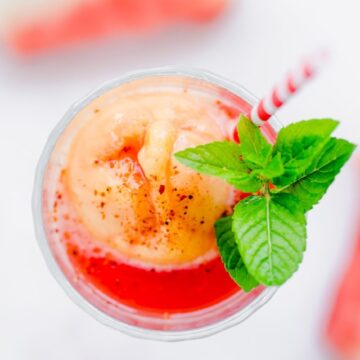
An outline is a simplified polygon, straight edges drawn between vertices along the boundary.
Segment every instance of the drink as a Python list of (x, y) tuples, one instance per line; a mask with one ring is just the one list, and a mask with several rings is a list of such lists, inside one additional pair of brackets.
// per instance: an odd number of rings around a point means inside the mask
[[(37, 222), (38, 235), (48, 260), (60, 283), (90, 312), (99, 316), (112, 326), (136, 335), (155, 338), (182, 339), (191, 331), (201, 336), (218, 331), (242, 320), (269, 298), (274, 290), (260, 287), (246, 295), (231, 279), (224, 269), (217, 252), (213, 228), (214, 222), (225, 213), (230, 212), (233, 204), (243, 195), (221, 180), (200, 175), (184, 167), (172, 158), (172, 152), (211, 141), (227, 139), (240, 113), (247, 113), (254, 99), (242, 89), (210, 74), (172, 69), (163, 69), (130, 75), (106, 85), (75, 106), (58, 126), (50, 140), (40, 163), (34, 200), (36, 219), (42, 214), (43, 223)], [(262, 128), (269, 140), (274, 141), (275, 132), (269, 124)]]

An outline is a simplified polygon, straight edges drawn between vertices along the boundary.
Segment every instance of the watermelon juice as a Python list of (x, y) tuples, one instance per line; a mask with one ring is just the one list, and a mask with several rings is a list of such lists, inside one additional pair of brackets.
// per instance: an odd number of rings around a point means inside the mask
[[(96, 317), (119, 329), (135, 335), (155, 338), (182, 339), (187, 332), (196, 330), (196, 336), (202, 336), (238, 322), (250, 314), (270, 296), (273, 290), (259, 287), (247, 295), (236, 285), (225, 270), (217, 251), (213, 225), (218, 218), (232, 212), (232, 207), (240, 197), (245, 196), (220, 179), (201, 175), (183, 166), (174, 159), (173, 153), (189, 147), (218, 140), (230, 139), (239, 114), (248, 112), (254, 99), (244, 90), (211, 74), (173, 69), (162, 69), (131, 74), (105, 85), (75, 105), (56, 128), (46, 147), (39, 165), (34, 196), (34, 208), (38, 236), (48, 262), (56, 277), (73, 298)], [(270, 141), (275, 140), (275, 130), (269, 125), (263, 129)]]

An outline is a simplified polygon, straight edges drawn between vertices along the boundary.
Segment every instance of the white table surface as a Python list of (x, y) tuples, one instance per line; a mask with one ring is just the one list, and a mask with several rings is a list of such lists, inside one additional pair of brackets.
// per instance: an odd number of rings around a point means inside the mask
[(317, 78), (278, 115), (284, 123), (312, 117), (334, 117), (343, 121), (337, 134), (360, 144), (359, 86), (360, 82), (360, 49), (358, 40), (360, 3), (356, 0), (339, 1), (333, 0), (234, 0), (233, 8), (220, 21), (204, 27), (176, 28), (161, 34), (134, 39), (109, 40), (93, 45), (34, 58), (20, 59), (9, 54), (5, 48), (0, 48), (0, 219), (1, 233), (0, 268), (1, 279), (0, 302), (0, 359), (63, 360), (134, 359), (241, 359), (314, 360), (331, 358), (321, 338), (332, 295), (346, 258), (349, 254), (356, 220), (353, 214), (360, 196), (354, 189), (358, 183), (354, 159), (345, 169), (322, 203), (310, 214), (309, 225), (308, 250), (300, 270), (286, 285), (281, 288), (271, 302), (240, 326), (206, 339), (175, 344), (159, 343), (134, 339), (101, 325), (72, 303), (51, 276), (43, 260), (34, 236), (30, 205), (34, 168), (48, 134), (72, 102), (102, 82), (127, 71), (145, 67), (173, 64), (206, 68), (239, 82), (258, 95), (265, 93), (279, 76), (302, 55), (321, 46), (327, 46), (332, 52), (332, 59)]

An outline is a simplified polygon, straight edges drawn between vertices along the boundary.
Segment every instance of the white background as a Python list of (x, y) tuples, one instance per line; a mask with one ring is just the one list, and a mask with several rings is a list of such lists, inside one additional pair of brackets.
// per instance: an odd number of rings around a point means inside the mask
[(237, 81), (258, 95), (264, 94), (282, 74), (306, 52), (326, 45), (332, 52), (332, 59), (317, 78), (278, 115), (284, 123), (305, 118), (330, 116), (343, 121), (337, 133), (360, 144), (359, 86), (360, 82), (359, 14), (360, 4), (357, 0), (234, 0), (232, 9), (220, 20), (204, 27), (175, 28), (162, 34), (133, 39), (106, 40), (96, 47), (92, 45), (35, 58), (21, 59), (9, 54), (5, 48), (0, 49), (0, 254), (0, 359), (68, 360), (77, 359), (157, 359), (241, 359), (314, 360), (331, 358), (323, 337), (326, 318), (335, 288), (354, 239), (356, 221), (354, 211), (360, 198), (355, 158), (345, 169), (320, 206), (313, 211), (309, 219), (308, 249), (300, 271), (280, 290), (270, 303), (241, 325), (211, 338), (184, 343), (166, 344), (134, 339), (99, 324), (70, 301), (48, 272), (34, 237), (30, 205), (34, 168), (48, 134), (72, 102), (102, 82), (127, 71), (145, 67), (173, 64), (206, 68)]

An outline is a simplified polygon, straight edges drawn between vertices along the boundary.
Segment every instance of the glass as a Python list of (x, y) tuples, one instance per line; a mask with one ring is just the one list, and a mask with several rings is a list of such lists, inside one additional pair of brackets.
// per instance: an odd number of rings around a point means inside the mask
[[(35, 225), (36, 236), (48, 267), (57, 281), (73, 301), (89, 314), (102, 323), (127, 334), (142, 338), (165, 341), (174, 341), (194, 339), (211, 335), (238, 324), (242, 322), (270, 300), (276, 291), (276, 287), (266, 288), (261, 286), (247, 294), (241, 291), (218, 303), (209, 307), (192, 312), (172, 314), (166, 317), (128, 307), (117, 302), (101, 293), (85, 281), (78, 281), (64, 250), (54, 253), (54, 246), (50, 246), (49, 239), (46, 232), (43, 212), (45, 187), (44, 180), (52, 152), (60, 136), (77, 113), (96, 98), (110, 90), (124, 84), (141, 79), (155, 79), (160, 84), (166, 86), (177, 82), (181, 84), (181, 78), (191, 82), (191, 86), (203, 91), (215, 91), (241, 111), (243, 105), (254, 105), (257, 101), (256, 97), (239, 85), (223, 78), (206, 71), (186, 69), (174, 67), (160, 68), (133, 72), (106, 83), (95, 90), (73, 105), (57, 125), (50, 135), (44, 149), (37, 167), (33, 195), (33, 214)], [(277, 132), (282, 126), (274, 116), (270, 122), (271, 128)], [(264, 130), (265, 136), (267, 131), (269, 127)]]

